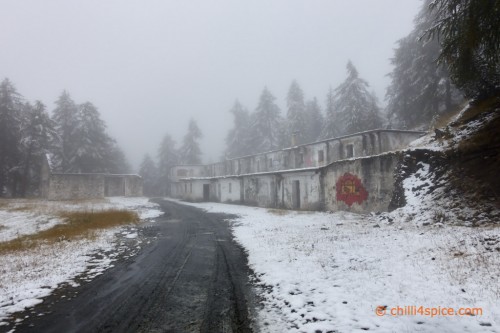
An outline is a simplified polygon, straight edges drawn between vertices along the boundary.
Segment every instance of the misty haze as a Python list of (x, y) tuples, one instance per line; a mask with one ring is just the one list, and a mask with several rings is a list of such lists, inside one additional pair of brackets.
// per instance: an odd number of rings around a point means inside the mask
[(357, 331), (500, 332), (500, 236), (499, 125), (500, 92), (500, 0), (371, 0), (143, 1), (24, 1), (4, 0), (0, 14), (0, 211), (0, 332), (352, 332)]

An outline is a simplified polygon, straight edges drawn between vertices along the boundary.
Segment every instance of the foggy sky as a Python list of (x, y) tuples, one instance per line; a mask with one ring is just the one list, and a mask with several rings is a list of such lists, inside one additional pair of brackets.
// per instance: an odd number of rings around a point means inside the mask
[(386, 76), (392, 69), (389, 63), (396, 41), (411, 32), (414, 17), (421, 6), (420, 0), (169, 0), (56, 0), (3, 0), (0, 13), (0, 80), (8, 77), (29, 101), (42, 100), (51, 112), (56, 100), (65, 88), (77, 103), (89, 101), (97, 106), (109, 129), (127, 155), (133, 167), (137, 167), (146, 152), (155, 157), (160, 142), (165, 133), (170, 133), (180, 146), (191, 116), (196, 119), (204, 135), (202, 146), (204, 162), (217, 161), (222, 155), (225, 145), (224, 139), (233, 122), (229, 110), (236, 99), (251, 110), (255, 109), (260, 94), (265, 85), (274, 94), (284, 116), (286, 94), (292, 80), (296, 79), (304, 91), (306, 99), (316, 96), (323, 108), (327, 89), (338, 86), (346, 77), (346, 63), (350, 59), (357, 68), (361, 77), (368, 81), (382, 105), (389, 80)]

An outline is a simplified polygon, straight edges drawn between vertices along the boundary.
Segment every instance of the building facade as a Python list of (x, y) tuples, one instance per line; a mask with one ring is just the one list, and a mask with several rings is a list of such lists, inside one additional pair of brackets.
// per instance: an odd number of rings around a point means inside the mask
[(50, 159), (46, 158), (42, 166), (41, 176), (40, 191), (42, 198), (50, 200), (69, 200), (92, 199), (100, 199), (105, 197), (120, 196), (128, 196), (130, 197), (143, 195), (143, 186), (142, 177), (135, 175), (128, 175), (92, 173), (88, 173), (84, 174), (80, 173), (53, 173), (50, 164)]
[(394, 183), (394, 171), (401, 158), (401, 151), (412, 141), (422, 136), (424, 132), (393, 130), (373, 130), (269, 152), (236, 158), (208, 165), (177, 165), (170, 170), (170, 178), (172, 185), (171, 196), (190, 201), (210, 201), (245, 204), (263, 207), (305, 210), (346, 210), (358, 212), (379, 211), (387, 210), (391, 199)]

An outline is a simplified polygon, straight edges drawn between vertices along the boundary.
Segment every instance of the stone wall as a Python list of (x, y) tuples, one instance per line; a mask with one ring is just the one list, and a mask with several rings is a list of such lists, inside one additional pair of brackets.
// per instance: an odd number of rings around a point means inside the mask
[(47, 198), (50, 200), (72, 200), (87, 199), (104, 198), (105, 194), (104, 181), (104, 175), (100, 174), (51, 174), (50, 177)]

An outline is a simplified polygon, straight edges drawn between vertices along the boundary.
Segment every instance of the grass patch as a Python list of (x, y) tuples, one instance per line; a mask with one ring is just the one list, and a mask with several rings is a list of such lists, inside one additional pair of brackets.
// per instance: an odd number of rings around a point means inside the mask
[(105, 211), (64, 212), (60, 213), (60, 217), (64, 219), (66, 223), (57, 225), (51, 228), (32, 235), (25, 235), (9, 241), (0, 243), (0, 254), (3, 253), (23, 250), (36, 247), (43, 243), (52, 243), (65, 240), (70, 240), (83, 237), (94, 238), (96, 231), (129, 224), (138, 224), (139, 218), (135, 212), (124, 210), (103, 210)]

